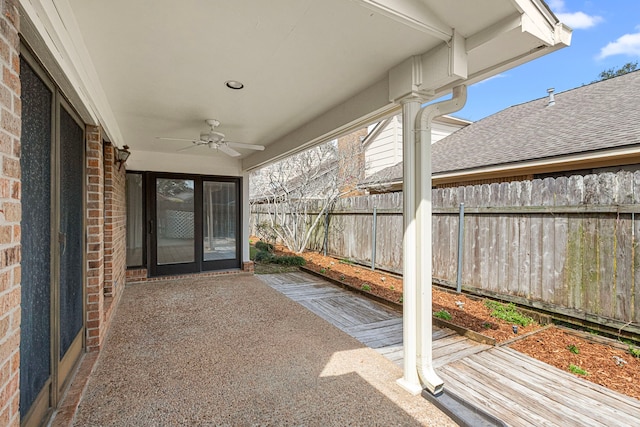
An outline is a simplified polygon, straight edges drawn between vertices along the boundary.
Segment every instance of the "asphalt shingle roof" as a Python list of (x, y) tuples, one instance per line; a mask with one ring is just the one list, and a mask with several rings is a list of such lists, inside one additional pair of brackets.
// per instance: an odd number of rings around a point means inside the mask
[[(555, 94), (555, 105), (548, 107), (548, 97), (513, 106), (487, 117), (464, 128), (439, 141), (432, 146), (432, 166), (434, 174), (467, 170), (490, 166), (528, 161), (636, 145), (640, 145), (640, 70), (628, 74)], [(383, 180), (402, 179), (402, 163), (379, 172), (365, 181), (372, 182)]]

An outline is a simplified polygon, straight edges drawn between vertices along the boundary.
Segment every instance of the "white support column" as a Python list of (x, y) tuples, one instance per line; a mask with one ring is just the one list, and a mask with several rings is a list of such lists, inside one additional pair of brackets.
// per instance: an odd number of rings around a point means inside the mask
[(250, 173), (245, 171), (242, 175), (242, 234), (242, 263), (248, 262), (250, 261), (249, 238), (249, 226), (250, 210), (249, 195), (250, 191), (249, 184), (249, 179)]
[(417, 316), (417, 298), (416, 287), (417, 279), (416, 274), (417, 268), (416, 239), (417, 235), (416, 224), (416, 139), (415, 126), (417, 114), (421, 105), (421, 97), (411, 97), (402, 100), (403, 116), (403, 166), (404, 170), (403, 189), (403, 222), (404, 226), (403, 247), (403, 329), (404, 377), (398, 380), (398, 384), (411, 393), (415, 395), (419, 394), (422, 390), (416, 366)]

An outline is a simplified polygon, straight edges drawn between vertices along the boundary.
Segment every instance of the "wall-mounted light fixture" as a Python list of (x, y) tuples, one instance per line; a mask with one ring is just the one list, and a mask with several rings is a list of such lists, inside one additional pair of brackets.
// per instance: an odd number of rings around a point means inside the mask
[(119, 165), (118, 170), (120, 170), (122, 166), (126, 162), (130, 155), (129, 147), (125, 144), (122, 149), (118, 148), (119, 147), (114, 147), (115, 152), (114, 158), (115, 156), (115, 163)]

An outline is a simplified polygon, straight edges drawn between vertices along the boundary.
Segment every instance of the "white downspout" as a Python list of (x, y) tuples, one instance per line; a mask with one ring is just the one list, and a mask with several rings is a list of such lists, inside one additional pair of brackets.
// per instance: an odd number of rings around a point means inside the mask
[(404, 229), (403, 238), (403, 339), (404, 373), (403, 378), (398, 380), (398, 384), (413, 395), (419, 394), (422, 390), (416, 367), (417, 343), (417, 295), (416, 290), (417, 274), (417, 264), (416, 243), (417, 239), (416, 220), (416, 133), (414, 132), (417, 115), (422, 103), (422, 99), (418, 97), (411, 97), (402, 101), (403, 127), (403, 222)]
[(465, 85), (453, 87), (453, 95), (451, 99), (423, 107), (417, 114), (415, 125), (418, 142), (416, 149), (416, 201), (418, 205), (416, 214), (417, 232), (417, 282), (417, 371), (423, 386), (435, 396), (443, 391), (444, 383), (433, 370), (432, 345), (432, 209), (431, 201), (432, 197), (431, 134), (432, 120), (436, 117), (458, 111), (466, 104), (467, 91)]

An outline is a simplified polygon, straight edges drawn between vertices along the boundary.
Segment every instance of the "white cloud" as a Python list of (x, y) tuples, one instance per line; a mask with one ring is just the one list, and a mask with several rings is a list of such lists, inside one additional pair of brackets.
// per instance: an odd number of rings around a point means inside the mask
[(640, 32), (638, 33), (630, 34), (626, 34), (617, 39), (616, 41), (608, 43), (605, 47), (602, 48), (598, 57), (600, 59), (615, 55), (640, 56)]
[(507, 77), (507, 74), (501, 73), (497, 74), (488, 78), (477, 83), (476, 84), (478, 85), (484, 83), (485, 83), (494, 79), (502, 78)]
[(603, 18), (599, 16), (592, 16), (580, 11), (576, 12), (568, 12), (566, 9), (564, 0), (551, 0), (547, 2), (549, 6), (561, 22), (567, 25), (573, 29), (586, 29), (594, 26), (603, 21)]
[(592, 27), (601, 22), (603, 18), (599, 16), (594, 16), (588, 15), (583, 12), (576, 12), (572, 13), (557, 13), (556, 15), (561, 22), (567, 25), (573, 29), (586, 29)]
[(565, 6), (564, 1), (565, 0), (550, 0), (548, 1), (547, 2), (548, 6), (554, 11), (560, 12), (564, 11)]

